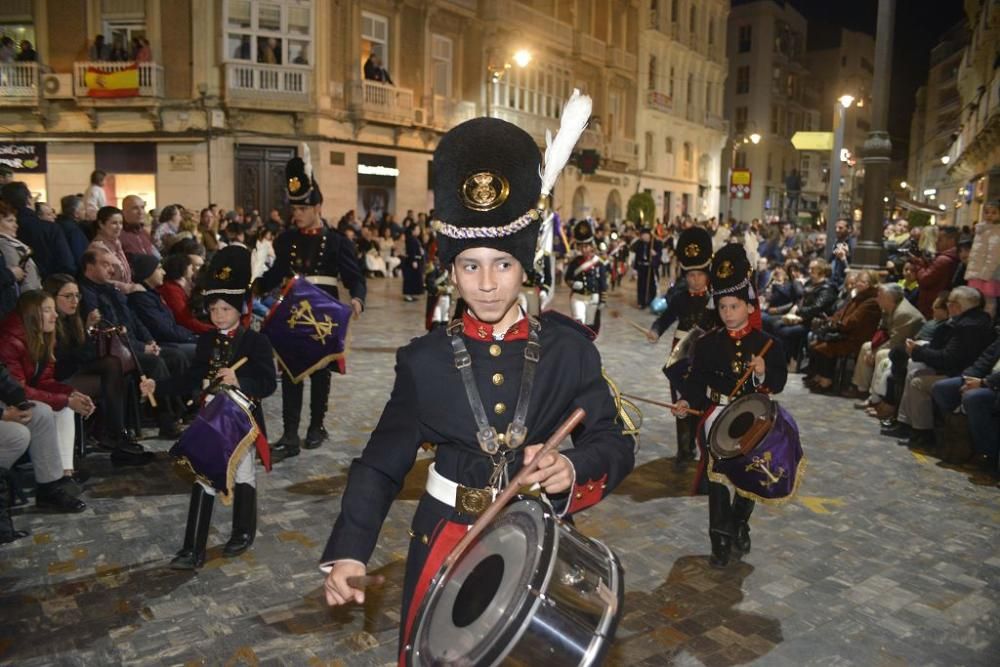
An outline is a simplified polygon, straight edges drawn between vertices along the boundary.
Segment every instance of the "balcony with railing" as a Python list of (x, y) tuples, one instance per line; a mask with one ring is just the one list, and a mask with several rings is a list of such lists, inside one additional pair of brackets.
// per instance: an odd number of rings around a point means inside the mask
[(409, 126), (414, 124), (416, 119), (415, 113), (414, 96), (412, 89), (399, 87), (372, 80), (359, 80), (351, 82), (351, 106), (353, 113), (366, 120)]
[(446, 131), (461, 123), (476, 117), (476, 103), (460, 100), (456, 100), (439, 95), (435, 95), (428, 106), (431, 111), (431, 116), (424, 121), (427, 126)]
[(584, 33), (576, 32), (574, 42), (574, 55), (597, 64), (603, 65), (605, 61), (607, 48), (605, 42)]
[(98, 61), (74, 62), (74, 94), (77, 98), (108, 99), (115, 104), (120, 104), (131, 98), (162, 98), (164, 94), (164, 66), (151, 62), (122, 61), (118, 62)]
[(618, 47), (607, 47), (607, 61), (609, 66), (631, 74), (635, 74), (637, 70), (637, 59), (635, 55), (624, 50)]
[(573, 47), (573, 25), (561, 21), (547, 14), (514, 0), (490, 0), (482, 5), (482, 17), (488, 21), (496, 21), (508, 27), (521, 30), (550, 46), (559, 46), (570, 51)]
[(312, 71), (308, 69), (287, 67), (283, 66), (241, 62), (225, 64), (226, 102), (235, 106), (254, 108), (270, 108), (300, 110), (311, 106)]
[(667, 113), (671, 112), (673, 107), (673, 101), (671, 97), (665, 93), (655, 90), (648, 90), (646, 94), (646, 104), (648, 108)]
[(995, 70), (992, 78), (978, 101), (974, 101), (969, 112), (964, 115), (965, 119), (958, 136), (949, 149), (949, 170), (968, 172), (977, 168), (976, 162), (986, 160), (1000, 142), (1000, 70)]
[(34, 105), (38, 103), (39, 93), (39, 75), (37, 62), (28, 63), (8, 63), (0, 64), (0, 106)]
[(610, 153), (613, 160), (634, 165), (637, 158), (637, 145), (635, 141), (624, 137), (614, 137), (610, 143)]

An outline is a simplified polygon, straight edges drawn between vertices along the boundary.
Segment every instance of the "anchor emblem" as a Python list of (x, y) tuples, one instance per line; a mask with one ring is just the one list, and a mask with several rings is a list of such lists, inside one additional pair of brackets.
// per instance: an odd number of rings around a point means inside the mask
[(308, 327), (313, 327), (316, 332), (309, 337), (325, 345), (326, 338), (333, 334), (333, 328), (340, 325), (336, 322), (332, 321), (328, 314), (323, 316), (324, 320), (318, 320), (315, 316), (312, 310), (311, 305), (307, 300), (302, 299), (297, 306), (292, 306), (288, 320), (289, 327), (303, 326)]
[(765, 475), (766, 479), (758, 482), (764, 487), (769, 489), (783, 478), (788, 477), (785, 468), (781, 467), (776, 468), (777, 474), (771, 471), (770, 466), (772, 460), (772, 456), (771, 452), (765, 452), (764, 457), (754, 456), (751, 463), (746, 466), (745, 471), (748, 472), (756, 470)]

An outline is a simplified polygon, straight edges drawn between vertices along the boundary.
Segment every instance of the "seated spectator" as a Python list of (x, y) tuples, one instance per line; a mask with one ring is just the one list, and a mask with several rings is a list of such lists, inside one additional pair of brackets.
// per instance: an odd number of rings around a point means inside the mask
[(40, 221), (32, 205), (32, 197), (30, 191), (25, 183), (16, 181), (7, 184), (0, 188), (0, 199), (15, 210), (18, 224), (17, 238), (32, 249), (34, 259), (37, 265), (39, 274), (42, 278), (53, 273), (62, 272), (72, 272), (74, 263), (66, 239), (59, 227)]
[[(142, 373), (153, 380), (163, 379), (173, 372), (182, 372), (186, 367), (186, 361), (183, 354), (168, 348), (161, 348), (127, 305), (126, 297), (112, 283), (114, 268), (110, 253), (99, 248), (95, 248), (85, 253), (83, 259), (83, 275), (79, 281), (82, 297), (82, 315), (86, 320), (94, 309), (99, 310), (102, 326), (124, 327)], [(156, 412), (161, 439), (175, 439), (180, 433), (173, 404), (160, 400)], [(122, 458), (122, 464), (132, 464), (133, 461)]]
[(796, 280), (790, 279), (784, 266), (776, 266), (771, 275), (771, 280), (765, 292), (765, 306), (762, 315), (765, 330), (771, 331), (779, 323), (782, 316), (786, 314), (801, 301), (804, 291), (803, 285)]
[(122, 211), (116, 207), (106, 206), (99, 210), (95, 224), (95, 236), (88, 249), (102, 251), (108, 254), (108, 259), (112, 264), (112, 271), (110, 284), (124, 294), (128, 294), (143, 288), (133, 282), (130, 265), (120, 239), (123, 227)]
[(916, 278), (920, 288), (918, 299), (918, 308), (925, 317), (930, 317), (933, 302), (939, 292), (949, 289), (951, 282), (959, 263), (957, 245), (960, 230), (954, 227), (938, 227), (937, 232), (936, 248), (937, 253), (931, 262), (922, 257), (913, 256), (913, 260), (916, 271)]
[(16, 214), (13, 208), (4, 201), (0, 201), (0, 253), (3, 257), (5, 263), (15, 278), (18, 293), (25, 291), (41, 289), (41, 282), (38, 270), (32, 255), (32, 249), (17, 238), (18, 226)]
[[(44, 292), (37, 290), (23, 293), (18, 300), (17, 308), (0, 325), (0, 333), (4, 338), (4, 345), (0, 347), (0, 359), (13, 377), (24, 389), (28, 400), (46, 404), (54, 413), (62, 475), (69, 482), (84, 482), (86, 474), (74, 475), (74, 451), (76, 432), (76, 421), (74, 413), (86, 417), (93, 413), (95, 405), (89, 397), (70, 386), (56, 381), (54, 376), (55, 364), (54, 349), (57, 316), (53, 299)], [(70, 503), (61, 509), (68, 511), (84, 511), (84, 503)], [(61, 494), (56, 494), (59, 503), (66, 498)]]
[(145, 202), (139, 197), (135, 195), (130, 195), (124, 198), (122, 206), (122, 228), (119, 238), (122, 247), (126, 255), (137, 254), (145, 254), (152, 255), (159, 260), (160, 254), (154, 244), (147, 227), (147, 216), (145, 210)]
[(916, 277), (916, 267), (914, 262), (908, 260), (903, 265), (902, 272), (902, 276), (898, 284), (903, 288), (905, 299), (915, 306), (919, 303), (919, 284)]
[(887, 373), (890, 367), (889, 354), (891, 350), (905, 344), (906, 339), (913, 337), (924, 323), (924, 319), (917, 309), (904, 298), (903, 288), (895, 283), (879, 284), (877, 298), (881, 313), (879, 327), (872, 339), (863, 344), (857, 358), (851, 383), (857, 390), (859, 396), (867, 395), (866, 401), (856, 405), (860, 410), (873, 407), (883, 401), (874, 388), (882, 385), (883, 375)]
[(909, 338), (904, 345), (910, 360), (896, 419), (897, 423), (883, 431), (884, 435), (909, 438), (909, 446), (934, 446), (933, 429), (934, 425), (931, 392), (934, 382), (959, 374), (970, 365), (995, 338), (991, 317), (982, 308), (982, 296), (976, 289), (960, 286), (950, 292), (947, 301), (949, 319), (937, 329), (932, 340), (925, 345)]
[(14, 310), (19, 292), (18, 281), (13, 271), (7, 267), (4, 255), (0, 252), (0, 320)]
[(833, 312), (837, 297), (837, 289), (829, 279), (830, 266), (824, 259), (815, 259), (809, 263), (809, 279), (804, 288), (802, 299), (800, 304), (791, 308), (778, 322), (772, 322), (772, 329), (768, 332), (781, 339), (789, 361), (797, 357), (815, 318), (827, 316)]
[(161, 210), (159, 217), (159, 223), (153, 234), (153, 243), (160, 251), (164, 251), (170, 244), (175, 236), (181, 231), (180, 226), (182, 219), (182, 215), (180, 207), (176, 205), (168, 205)]
[(1000, 337), (980, 355), (973, 365), (963, 371), (961, 376), (941, 380), (932, 386), (932, 399), (946, 427), (967, 429), (971, 438), (971, 449), (967, 439), (953, 437), (944, 439), (945, 449), (942, 459), (945, 463), (964, 464), (973, 459), (976, 467), (997, 473), (1000, 450), (1000, 415), (997, 411), (997, 401), (1000, 396)]
[(871, 339), (877, 328), (881, 317), (881, 312), (877, 299), (877, 274), (873, 271), (864, 270), (856, 273), (853, 294), (847, 303), (822, 324), (816, 335), (816, 341), (810, 345), (810, 370), (813, 379), (809, 387), (821, 393), (827, 393), (832, 387), (836, 362), (843, 358), (854, 359), (865, 342)]
[(211, 325), (196, 318), (190, 307), (190, 295), (194, 284), (195, 270), (191, 255), (180, 252), (176, 252), (172, 251), (163, 262), (164, 279), (157, 291), (172, 314), (176, 323), (195, 334), (201, 334), (214, 329)]
[(128, 300), (129, 307), (160, 345), (172, 345), (184, 350), (192, 359), (196, 340), (195, 334), (177, 323), (172, 313), (163, 300), (158, 291), (164, 282), (165, 272), (157, 259), (151, 255), (131, 255), (133, 278), (147, 289), (129, 295)]
[[(100, 432), (95, 433), (97, 446), (111, 453), (112, 461), (117, 464), (137, 457), (145, 461), (151, 459), (129, 433), (128, 426), (134, 434), (139, 431), (137, 402), (138, 390), (138, 377), (134, 373), (127, 376), (123, 373), (121, 361), (113, 355), (99, 357), (95, 341), (86, 331), (100, 323), (101, 315), (97, 309), (90, 312), (85, 326), (80, 315), (81, 290), (75, 279), (65, 274), (55, 274), (44, 281), (44, 290), (54, 298), (57, 314), (55, 353), (55, 378), (86, 394), (96, 403)], [(128, 415), (132, 418), (128, 425)]]
[(74, 270), (71, 275), (76, 275), (80, 267), (80, 259), (90, 243), (87, 231), (84, 226), (86, 222), (84, 217), (85, 211), (82, 197), (76, 195), (67, 195), (60, 200), (61, 212), (56, 219), (56, 224), (60, 227), (67, 242), (74, 265)]
[(40, 402), (28, 402), (24, 388), (15, 380), (4, 366), (0, 365), (0, 445), (0, 545), (28, 536), (26, 531), (14, 529), (10, 515), (13, 480), (9, 469), (27, 452), (31, 460), (36, 484), (36, 504), (39, 508), (70, 512), (82, 511), (86, 506), (70, 494), (63, 479), (63, 467), (59, 451), (58, 436), (54, 414), (49, 406)]
[(970, 235), (960, 235), (957, 246), (958, 258), (958, 265), (950, 282), (949, 289), (960, 286), (965, 285), (966, 281), (965, 277), (967, 265), (970, 257), (973, 239)]

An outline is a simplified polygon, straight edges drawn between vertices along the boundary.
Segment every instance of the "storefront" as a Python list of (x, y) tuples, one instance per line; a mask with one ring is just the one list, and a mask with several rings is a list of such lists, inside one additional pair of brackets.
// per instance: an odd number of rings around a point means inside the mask
[(151, 142), (106, 142), (94, 144), (95, 169), (104, 171), (108, 174), (104, 186), (108, 202), (120, 207), (123, 197), (130, 195), (137, 195), (145, 201), (147, 210), (157, 207), (156, 188), (157, 164), (157, 145)]
[(45, 143), (37, 142), (5, 142), (0, 144), (0, 164), (13, 170), (15, 180), (26, 183), (33, 196), (39, 201), (48, 201), (47, 197), (48, 191), (46, 179), (47, 167), (47, 147)]
[(399, 170), (396, 157), (391, 155), (363, 153), (358, 153), (357, 176), (358, 187), (357, 214), (359, 219), (364, 220), (369, 212), (378, 220), (382, 220), (386, 212), (396, 212), (396, 186)]

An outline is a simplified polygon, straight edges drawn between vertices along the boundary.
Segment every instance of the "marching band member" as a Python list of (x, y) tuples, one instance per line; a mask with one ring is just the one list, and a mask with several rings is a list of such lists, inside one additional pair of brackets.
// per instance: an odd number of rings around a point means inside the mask
[(636, 271), (637, 279), (637, 302), (639, 309), (645, 309), (658, 293), (658, 277), (662, 250), (662, 246), (659, 241), (652, 238), (651, 230), (644, 226), (640, 228), (639, 237), (632, 245), (632, 250), (634, 254), (633, 267)]
[[(452, 280), (468, 309), (462, 317), (411, 342), (397, 352), (395, 384), (380, 419), (361, 456), (353, 461), (339, 514), (322, 557), (327, 602), (332, 605), (364, 601), (365, 591), (350, 587), (348, 577), (364, 575), (383, 521), (424, 441), (436, 444), (435, 461), (411, 525), (401, 616), (401, 661), (406, 657), (406, 640), (430, 581), (444, 559), (496, 493), (538, 451), (540, 444), (579, 406), (586, 411), (586, 419), (573, 434), (573, 447), (547, 457), (530, 480), (550, 496), (559, 515), (571, 515), (600, 501), (633, 469), (634, 441), (624, 434), (589, 330), (551, 311), (536, 318), (526, 315), (517, 302), (526, 269), (533, 265), (542, 210), (540, 199), (547, 196), (564, 162), (548, 158), (543, 177), (539, 178), (540, 151), (528, 133), (500, 119), (478, 118), (455, 127), (442, 138), (434, 154), (437, 239), (441, 261), (452, 268)], [(575, 92), (562, 116), (562, 128), (554, 143), (566, 157), (589, 116), (589, 99)]]
[[(696, 342), (693, 361), (674, 413), (678, 417), (686, 414), (687, 406), (704, 412), (697, 433), (702, 452), (698, 481), (708, 475), (709, 528), (712, 551), (710, 563), (713, 567), (726, 567), (734, 554), (737, 559), (750, 551), (749, 518), (756, 503), (739, 492), (731, 503), (727, 478), (714, 470), (716, 462), (708, 456), (707, 439), (713, 422), (733, 399), (754, 391), (775, 394), (783, 389), (787, 376), (785, 357), (779, 342), (750, 324), (750, 316), (757, 302), (751, 284), (752, 270), (742, 245), (727, 244), (716, 253), (711, 264), (711, 295), (723, 325), (710, 331)], [(749, 368), (754, 369), (751, 378), (730, 398), (744, 373)], [(769, 339), (775, 343), (762, 358), (759, 354)], [(680, 256), (686, 254), (681, 243)]]
[[(254, 401), (252, 415), (261, 437), (265, 432), (265, 423), (260, 401), (274, 393), (277, 383), (271, 344), (265, 336), (240, 324), (247, 301), (251, 278), (251, 254), (245, 247), (229, 245), (215, 254), (210, 265), (204, 297), (214, 330), (199, 337), (193, 362), (186, 373), (161, 381), (156, 389), (168, 395), (191, 395), (200, 388), (204, 391), (206, 405), (223, 385), (234, 387)], [(252, 545), (256, 531), (256, 490), (254, 456), (255, 445), (267, 467), (269, 462), (266, 438), (247, 438), (236, 447), (227, 465), (230, 470), (234, 468), (232, 533), (222, 552), (225, 557), (239, 556)], [(203, 565), (216, 490), (201, 478), (202, 471), (195, 470), (200, 479), (193, 486), (183, 546), (171, 562), (172, 569), (196, 570)], [(234, 371), (233, 366), (243, 358), (247, 360)], [(195, 443), (205, 447), (210, 443)]]
[[(364, 273), (358, 261), (354, 243), (326, 223), (321, 216), (323, 197), (313, 173), (308, 147), (302, 143), (302, 157), (293, 158), (286, 164), (286, 187), (291, 210), (292, 226), (274, 241), (275, 262), (254, 285), (259, 294), (269, 292), (293, 276), (301, 276), (336, 298), (340, 297), (338, 279), (348, 289), (355, 318), (363, 312), (366, 287)], [(281, 373), (283, 435), (272, 448), (273, 459), (279, 461), (299, 455), (301, 446), (310, 449), (318, 448), (329, 436), (323, 424), (328, 405), (332, 370), (336, 367), (343, 374), (343, 366), (339, 363), (322, 364), (311, 372), (310, 422), (304, 444), (298, 434), (301, 415), (304, 389), (301, 377), (295, 382), (287, 371)]]
[[(708, 271), (712, 256), (711, 236), (705, 229), (696, 227), (683, 231), (679, 240), (680, 253), (679, 259), (683, 273), (683, 283), (678, 284), (669, 296), (666, 309), (653, 323), (646, 335), (649, 342), (656, 342), (676, 321), (677, 327), (670, 350), (674, 351), (687, 335), (701, 335), (696, 329), (706, 332), (719, 325), (718, 311), (708, 307), (709, 297), (709, 275)], [(677, 453), (675, 464), (679, 467), (694, 459), (695, 450), (696, 420), (688, 416), (679, 416), (676, 421), (677, 435)], [(663, 368), (664, 373), (670, 381), (672, 401), (676, 401), (689, 366), (686, 356), (676, 359), (672, 353)]]
[(450, 271), (436, 258), (432, 258), (429, 269), (425, 277), (425, 284), (427, 295), (427, 304), (425, 316), (425, 327), (428, 332), (434, 328), (446, 326), (451, 319), (453, 287), (450, 276)]
[(580, 220), (573, 228), (574, 244), (578, 254), (570, 261), (565, 270), (565, 280), (571, 289), (571, 312), (573, 319), (591, 329), (595, 335), (600, 331), (600, 312), (606, 301), (606, 292), (608, 288), (608, 274), (607, 265), (595, 251), (593, 227), (588, 220)]

